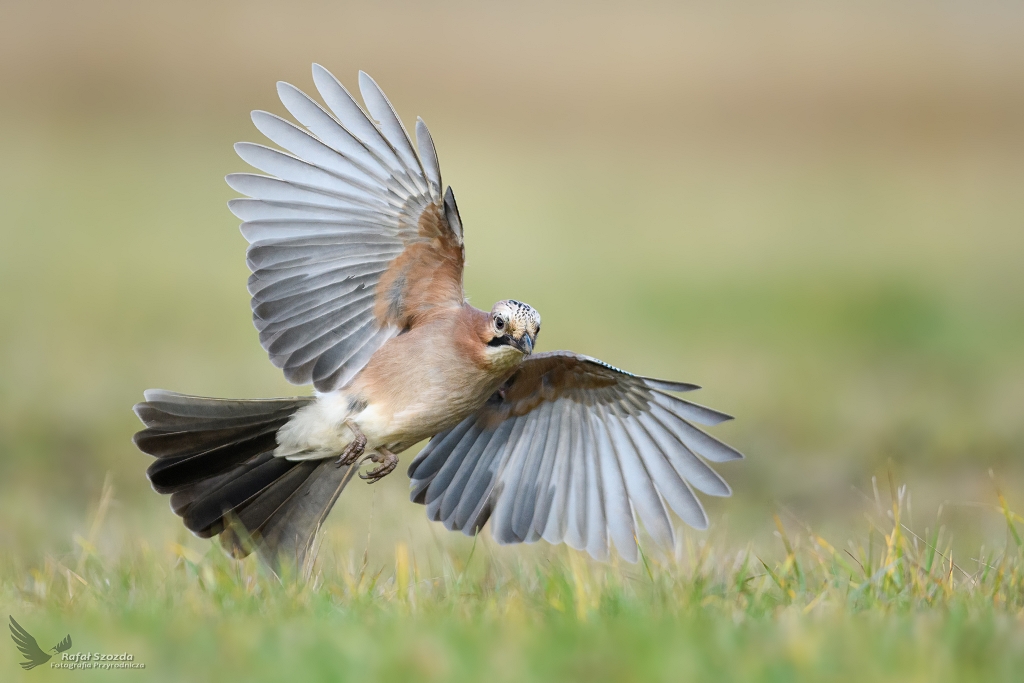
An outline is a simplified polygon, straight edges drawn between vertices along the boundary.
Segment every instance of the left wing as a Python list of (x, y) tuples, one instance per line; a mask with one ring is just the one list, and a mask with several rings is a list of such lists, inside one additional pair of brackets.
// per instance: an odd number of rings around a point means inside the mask
[(48, 661), (52, 657), (40, 648), (35, 638), (28, 633), (12, 616), (9, 616), (10, 622), (9, 627), (15, 644), (27, 661), (19, 663), (25, 670), (29, 670)]
[(268, 175), (242, 173), (227, 175), (229, 186), (251, 198), (231, 200), (229, 207), (243, 222), (241, 232), (248, 241), (247, 264), (252, 272), (248, 285), (255, 326), (273, 364), (282, 369), (288, 382), (312, 385), (325, 393), (346, 385), (387, 341), (410, 328), (437, 306), (462, 306), (464, 299), (462, 276), (464, 257), (461, 222), (451, 188), (443, 195), (437, 155), (424, 122), (417, 120), (416, 149), (386, 96), (369, 76), (360, 72), (359, 85), (367, 111), (363, 110), (336, 78), (320, 66), (313, 65), (314, 81), (330, 112), (290, 84), (278, 83), (281, 101), (305, 129), (266, 112), (252, 112), (256, 127), (285, 151), (243, 142), (235, 146), (242, 159)]
[(451, 529), (474, 535), (490, 518), (492, 534), (499, 543), (532, 542), (541, 539), (586, 550), (597, 559), (607, 558), (610, 540), (626, 560), (637, 561), (636, 517), (657, 541), (674, 546), (675, 538), (667, 507), (694, 528), (707, 528), (707, 517), (691, 487), (714, 497), (731, 495), (728, 485), (703, 461), (723, 462), (744, 456), (691, 424), (715, 425), (731, 417), (666, 393), (697, 390), (697, 386), (636, 376), (592, 358), (564, 351), (532, 355), (482, 409), (452, 429), (435, 436), (409, 466), (413, 501), (426, 504), (428, 516)]

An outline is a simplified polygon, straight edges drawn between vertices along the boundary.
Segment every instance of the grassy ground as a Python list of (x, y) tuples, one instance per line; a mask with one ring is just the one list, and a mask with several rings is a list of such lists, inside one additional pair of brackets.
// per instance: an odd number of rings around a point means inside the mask
[[(112, 556), (95, 548), (114, 491), (107, 485), (92, 518), (90, 537), (76, 539), (80, 550), (72, 556), (51, 559), (31, 570), (3, 566), (0, 597), (45, 644), (73, 633), (73, 652), (127, 652), (146, 669), (115, 673), (153, 680), (231, 680), (243, 671), (249, 680), (515, 681), (550, 680), (623, 681), (721, 680), (726, 681), (929, 681), (1012, 680), (1024, 662), (1024, 556), (1018, 524), (1024, 521), (998, 497), (1007, 543), (956, 562), (944, 527), (915, 534), (906, 523), (909, 499), (906, 488), (893, 486), (866, 508), (869, 520), (857, 537), (828, 540), (807, 527), (776, 519), (781, 560), (764, 559), (751, 546), (740, 550), (689, 534), (675, 557), (648, 548), (637, 566), (602, 565), (573, 550), (549, 550), (529, 560), (496, 550), (485, 536), (462, 553), (439, 546), (414, 554), (405, 542), (395, 545), (393, 567), (370, 564), (367, 545), (361, 558), (327, 554), (311, 581), (278, 581), (252, 560), (236, 564), (212, 547), (205, 554), (171, 541), (154, 549), (142, 538)], [(43, 667), (24, 676), (53, 681), (72, 672)], [(111, 680), (111, 671), (85, 669), (73, 672), (84, 680)], [(14, 671), (14, 648), (0, 649), (0, 667)]]
[[(841, 4), (761, 14), (746, 5), (705, 13), (669, 6), (514, 12), (498, 5), (448, 11), (315, 5), (307, 9), (114, 2), (100, 12), (80, 3), (0, 5), (0, 517), (0, 605), (46, 646), (71, 633), (75, 652), (131, 652), (147, 669), (116, 674), (134, 680), (619, 680), (908, 681), (1015, 680), (1024, 665), (1022, 521), (1024, 483), (1024, 142), (1020, 16), (1001, 6), (964, 13)], [(251, 561), (236, 566), (184, 530), (143, 478), (148, 461), (129, 442), (138, 425), (129, 408), (149, 386), (214, 396), (253, 397), (298, 394), (266, 360), (250, 321), (242, 240), (228, 211), (224, 174), (242, 169), (230, 143), (257, 137), (244, 112), (257, 107), (279, 112), (271, 83), (285, 77), (306, 88), (314, 58), (351, 84), (357, 67), (377, 76), (406, 120), (425, 115), (467, 227), (467, 292), (478, 307), (509, 296), (530, 302), (545, 318), (540, 350), (575, 349), (637, 372), (702, 384), (699, 400), (739, 418), (714, 430), (749, 457), (720, 467), (735, 496), (708, 502), (711, 529), (684, 533), (675, 553), (642, 544), (646, 562), (598, 564), (564, 547), (504, 547), (446, 532), (409, 502), (404, 467), (379, 485), (349, 487), (328, 522), (314, 582), (278, 584)], [(13, 643), (0, 643), (0, 680), (112, 679), (111, 672), (19, 670)]]

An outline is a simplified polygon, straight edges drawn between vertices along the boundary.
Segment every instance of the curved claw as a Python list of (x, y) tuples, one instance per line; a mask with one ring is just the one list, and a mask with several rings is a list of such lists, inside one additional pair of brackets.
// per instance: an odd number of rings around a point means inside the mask
[(398, 461), (397, 456), (383, 448), (379, 448), (378, 452), (369, 457), (373, 462), (380, 463), (377, 467), (364, 474), (360, 473), (360, 478), (367, 481), (372, 484), (382, 479), (392, 472), (397, 467)]
[(352, 430), (354, 435), (354, 439), (345, 449), (336, 462), (336, 466), (340, 467), (353, 464), (363, 455), (367, 440), (366, 436), (352, 423), (346, 423)]

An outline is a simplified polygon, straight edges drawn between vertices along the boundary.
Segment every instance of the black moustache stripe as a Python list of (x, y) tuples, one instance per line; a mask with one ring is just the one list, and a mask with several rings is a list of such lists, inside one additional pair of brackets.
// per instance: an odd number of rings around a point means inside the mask
[(514, 343), (510, 337), (506, 336), (493, 338), (487, 345), (491, 347), (497, 347), (505, 345), (510, 346), (514, 346)]

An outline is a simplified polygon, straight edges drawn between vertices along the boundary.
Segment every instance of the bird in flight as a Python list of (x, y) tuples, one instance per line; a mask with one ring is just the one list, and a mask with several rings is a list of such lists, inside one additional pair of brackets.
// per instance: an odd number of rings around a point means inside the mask
[[(10, 621), (9, 628), (16, 646), (25, 658), (25, 662), (20, 662), (21, 667), (26, 670), (30, 670), (50, 660), (53, 656), (45, 652), (40, 648), (35, 638), (26, 631), (10, 614), (9, 617)], [(68, 650), (73, 643), (69, 633), (65, 638), (52, 648), (51, 652), (57, 654)]]
[(638, 520), (654, 540), (672, 546), (676, 540), (669, 509), (694, 528), (705, 529), (709, 521), (693, 489), (712, 496), (729, 496), (730, 487), (707, 463), (739, 459), (743, 455), (695, 426), (719, 424), (730, 416), (675, 396), (699, 386), (637, 376), (590, 357), (567, 351), (534, 353), (542, 318), (531, 306), (513, 299), (499, 301), (487, 312), (470, 306), (463, 291), (464, 231), (452, 187), (445, 189), (433, 141), (422, 119), (416, 119), (415, 145), (376, 81), (360, 71), (358, 84), (365, 110), (330, 72), (315, 64), (312, 75), (323, 105), (288, 83), (277, 83), (278, 97), (299, 125), (262, 110), (251, 113), (254, 125), (278, 148), (238, 142), (237, 155), (264, 174), (240, 173), (226, 176), (231, 188), (246, 196), (228, 202), (246, 240), (252, 313), (262, 346), (291, 383), (313, 385), (314, 396), (252, 400), (213, 399), (151, 389), (134, 409), (146, 427), (133, 438), (139, 449), (156, 458), (146, 472), (156, 492), (170, 495), (171, 509), (200, 537), (219, 535), (223, 546), (238, 558), (255, 551), (277, 571), (283, 561), (308, 572), (318, 530), (347, 483), (367, 459), (377, 465), (359, 476), (373, 483), (393, 472), (401, 452), (430, 437), (408, 468), (412, 501), (425, 505), (428, 518), (472, 536), (488, 522), (497, 543), (562, 542), (604, 560), (612, 544), (623, 558), (636, 562)]

